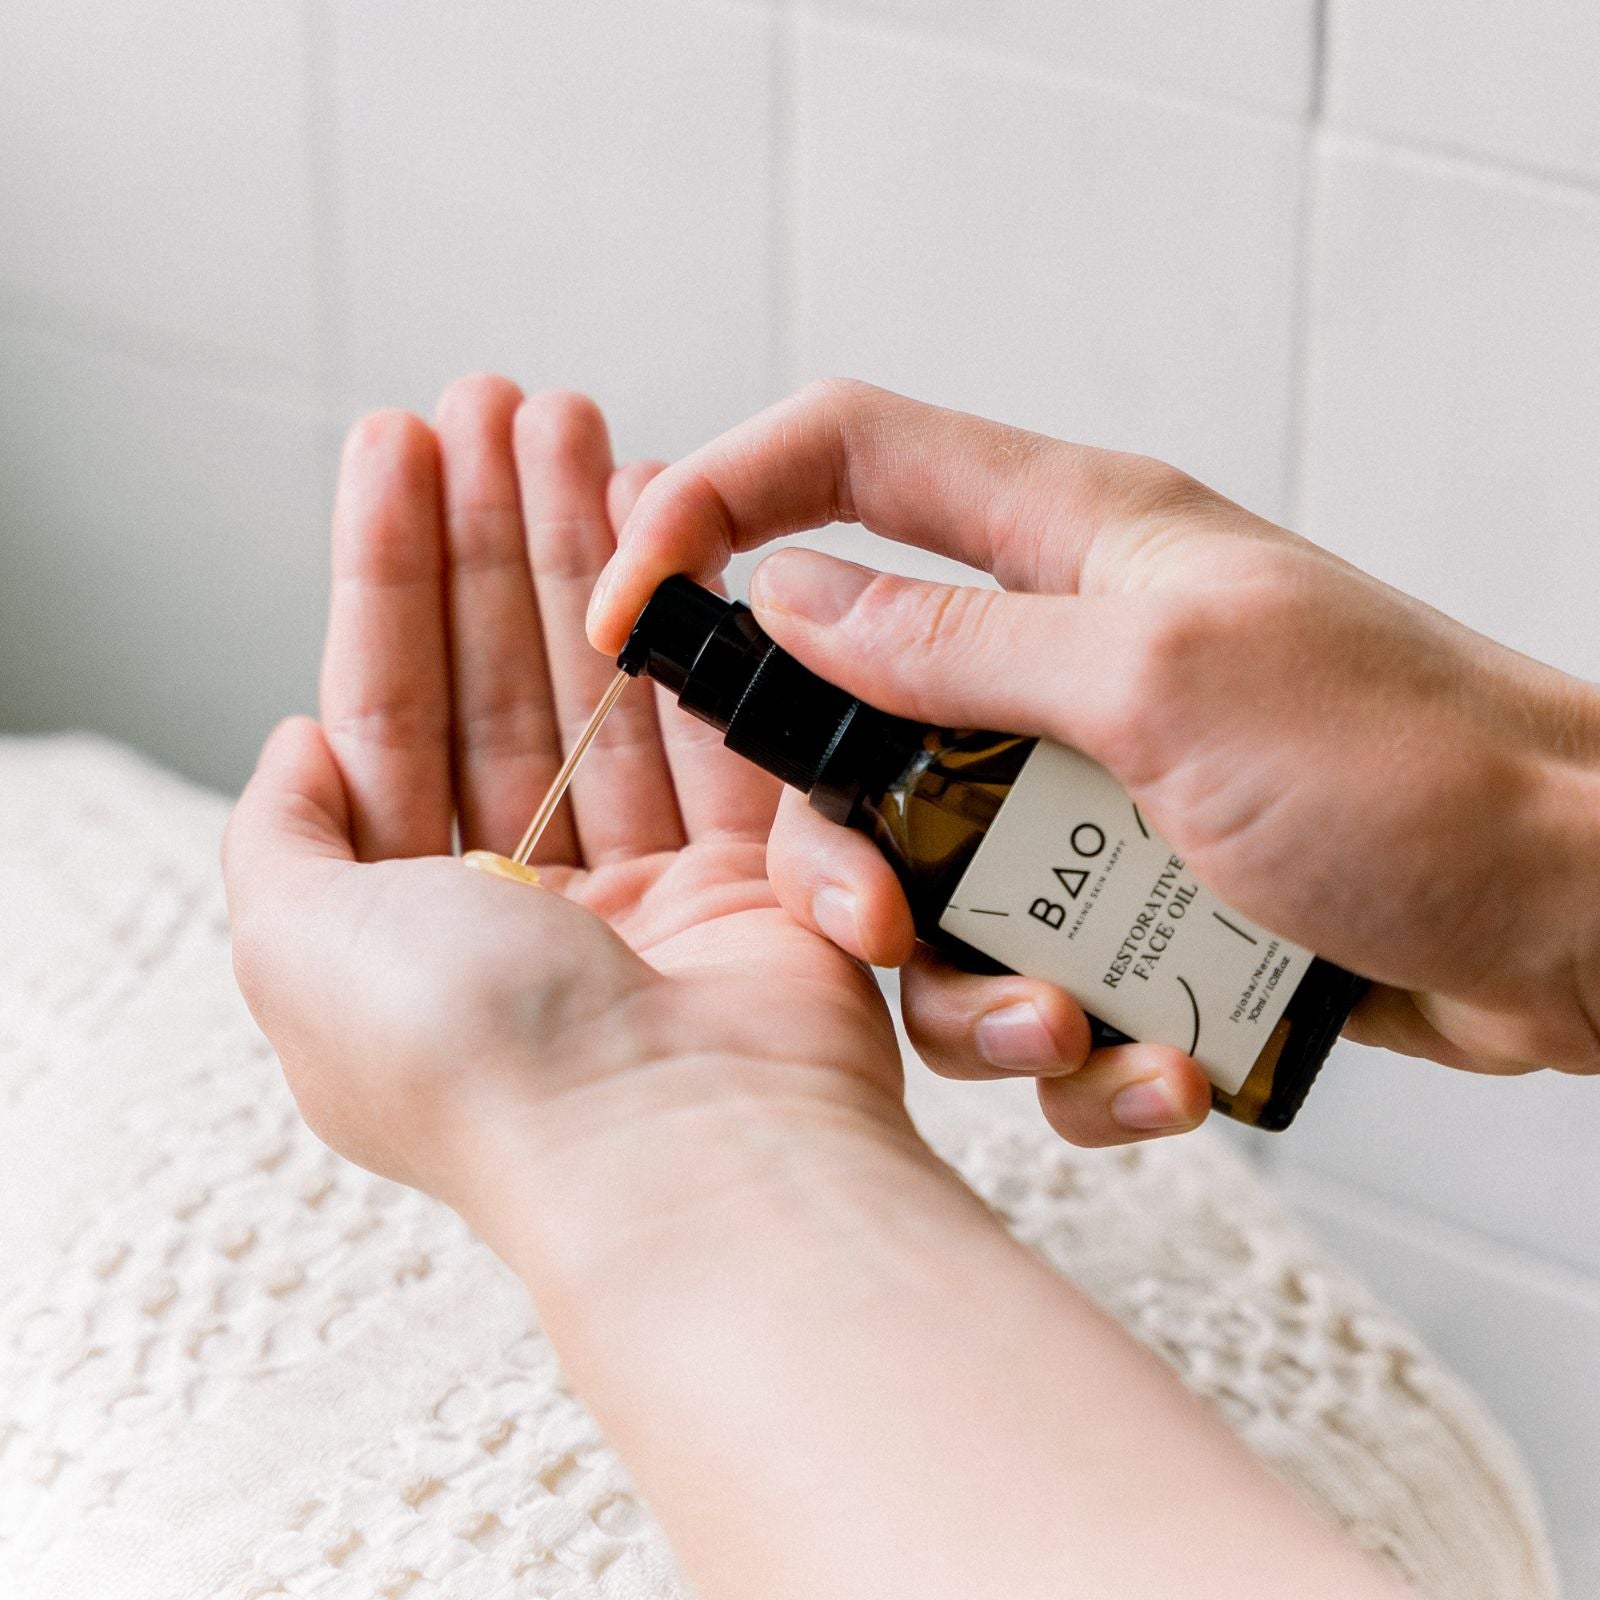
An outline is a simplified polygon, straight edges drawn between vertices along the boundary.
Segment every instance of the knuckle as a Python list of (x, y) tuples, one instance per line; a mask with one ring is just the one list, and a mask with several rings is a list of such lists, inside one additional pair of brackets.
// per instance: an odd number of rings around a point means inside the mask
[(901, 1011), (908, 1038), (931, 1067), (935, 1061), (954, 1063), (960, 1058), (977, 1056), (973, 1032), (979, 1013), (963, 1001), (961, 990), (966, 986), (961, 976), (953, 982), (918, 971), (917, 963), (913, 962), (902, 975)]
[(514, 577), (526, 559), (522, 524), (518, 508), (505, 503), (484, 500), (458, 502), (450, 508), (447, 531), (451, 566), (457, 579), (472, 574), (511, 573)]
[(847, 376), (825, 376), (811, 380), (793, 395), (794, 404), (804, 409), (851, 410), (858, 408), (882, 395), (883, 391), (862, 380)]
[(1117, 661), (1110, 663), (1088, 714), (1101, 757), (1127, 783), (1136, 785), (1153, 780), (1163, 769), (1174, 736), (1188, 727), (1190, 706), (1215, 666), (1220, 634), (1211, 609), (1188, 598), (1165, 595), (1145, 601), (1140, 613), (1128, 616)]
[(1066, 1142), (1080, 1148), (1100, 1148), (1125, 1142), (1125, 1138), (1083, 1088), (1069, 1079), (1040, 1079), (1037, 1094), (1040, 1108), (1046, 1122), (1055, 1133)]
[(1135, 639), (1130, 676), (1143, 701), (1164, 702), (1193, 680), (1193, 675), (1214, 648), (1216, 630), (1210, 609), (1170, 597), (1151, 612)]
[(796, 817), (786, 803), (789, 790), (779, 804), (767, 837), (766, 856), (769, 878), (786, 908), (808, 909), (811, 892), (822, 884), (825, 875), (813, 849), (809, 848), (809, 833), (802, 820)]
[(513, 757), (550, 747), (560, 738), (555, 714), (546, 698), (517, 693), (501, 693), (460, 709), (455, 719), (454, 731), (459, 745), (474, 756)]
[(527, 550), (536, 582), (581, 582), (591, 586), (604, 561), (610, 529), (596, 512), (586, 509), (567, 513), (546, 512), (529, 515), (525, 522)]
[(407, 698), (356, 706), (326, 720), (326, 731), (330, 739), (382, 750), (413, 750), (442, 746), (450, 731), (448, 713)]
[(954, 1080), (965, 1080), (988, 1076), (974, 1049), (952, 1038), (944, 1018), (936, 1013), (929, 1015), (908, 1004), (903, 1004), (902, 1013), (907, 1038), (922, 1063), (937, 1076)]
[(853, 464), (865, 441), (882, 428), (882, 410), (892, 399), (888, 392), (850, 377), (827, 377), (814, 380), (792, 397), (787, 412), (798, 431), (815, 430), (823, 436), (832, 459), (833, 488), (829, 521), (858, 522)]
[(913, 1041), (922, 1062), (935, 1076), (954, 1081), (972, 1081), (989, 1077), (980, 1063), (975, 1058), (969, 1061), (959, 1059), (927, 1044)]
[(1219, 497), (1209, 488), (1183, 470), (1156, 458), (1135, 455), (1117, 458), (1117, 472), (1127, 509), (1139, 521), (1162, 523), (1178, 520), (1216, 506)]
[(971, 651), (980, 647), (991, 631), (995, 601), (1000, 597), (995, 592), (956, 585), (917, 582), (891, 575), (880, 575), (870, 583), (857, 600), (855, 620), (864, 637), (898, 653), (908, 648), (927, 654), (947, 655), (953, 651)]

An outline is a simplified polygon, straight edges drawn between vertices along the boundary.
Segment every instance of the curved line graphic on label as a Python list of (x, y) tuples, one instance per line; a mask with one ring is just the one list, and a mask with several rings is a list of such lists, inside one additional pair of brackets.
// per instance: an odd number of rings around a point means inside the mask
[(1132, 807), (1134, 818), (1143, 837), (1148, 840), (1151, 836), (1139, 810), (1138, 806), (1135, 803)]
[(1192, 1040), (1187, 1052), (1192, 1057), (1197, 1054), (1198, 1043), (1200, 1035), (1200, 1012), (1194, 992), (1188, 982), (1181, 976), (1177, 976), (1176, 980), (1182, 987), (1188, 997), (1193, 1013), (1194, 1024)]

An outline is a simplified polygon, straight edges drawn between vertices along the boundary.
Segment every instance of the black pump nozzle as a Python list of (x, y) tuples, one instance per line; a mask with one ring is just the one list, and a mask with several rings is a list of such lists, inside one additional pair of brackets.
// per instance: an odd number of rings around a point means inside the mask
[(634, 676), (646, 675), (677, 694), (679, 706), (724, 733), (726, 746), (810, 795), (816, 808), (839, 822), (846, 819), (862, 784), (868, 756), (886, 752), (891, 740), (898, 748), (909, 725), (884, 715), (813, 673), (773, 643), (744, 604), (718, 596), (683, 576), (672, 576), (655, 589), (617, 659), (618, 667)]
[(632, 676), (646, 675), (675, 693), (681, 691), (704, 645), (726, 617), (732, 603), (679, 574), (666, 579), (652, 595), (617, 659), (617, 665)]

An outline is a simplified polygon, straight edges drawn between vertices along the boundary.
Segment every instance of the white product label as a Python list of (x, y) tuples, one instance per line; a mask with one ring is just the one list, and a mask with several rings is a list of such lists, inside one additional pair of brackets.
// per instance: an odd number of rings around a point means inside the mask
[(1176, 853), (1146, 825), (1130, 799), (1105, 769), (1069, 749), (1041, 739), (1028, 758), (940, 919), (940, 928), (1019, 973), (1052, 981), (1072, 994), (1088, 1012), (1136, 1040), (1175, 1045), (1197, 1058), (1214, 1084), (1230, 1095), (1240, 1088), (1315, 955), (1271, 933), (1238, 914), (1196, 882)]

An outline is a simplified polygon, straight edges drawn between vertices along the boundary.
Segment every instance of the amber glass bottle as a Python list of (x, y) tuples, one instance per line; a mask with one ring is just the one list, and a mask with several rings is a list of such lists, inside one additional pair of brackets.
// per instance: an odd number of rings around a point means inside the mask
[(1236, 914), (1196, 881), (1102, 768), (1050, 742), (1008, 734), (940, 729), (888, 716), (821, 679), (773, 644), (748, 610), (682, 578), (671, 578), (655, 592), (617, 661), (625, 671), (651, 676), (677, 694), (680, 706), (723, 731), (727, 745), (803, 791), (824, 815), (868, 834), (894, 868), (908, 897), (919, 936), (962, 966), (979, 971), (1017, 971), (1059, 982), (1089, 1011), (1098, 1043), (1140, 1038), (1176, 1044), (1198, 1057), (1212, 1079), (1214, 1105), (1235, 1119), (1273, 1130), (1289, 1125), (1365, 983)]

